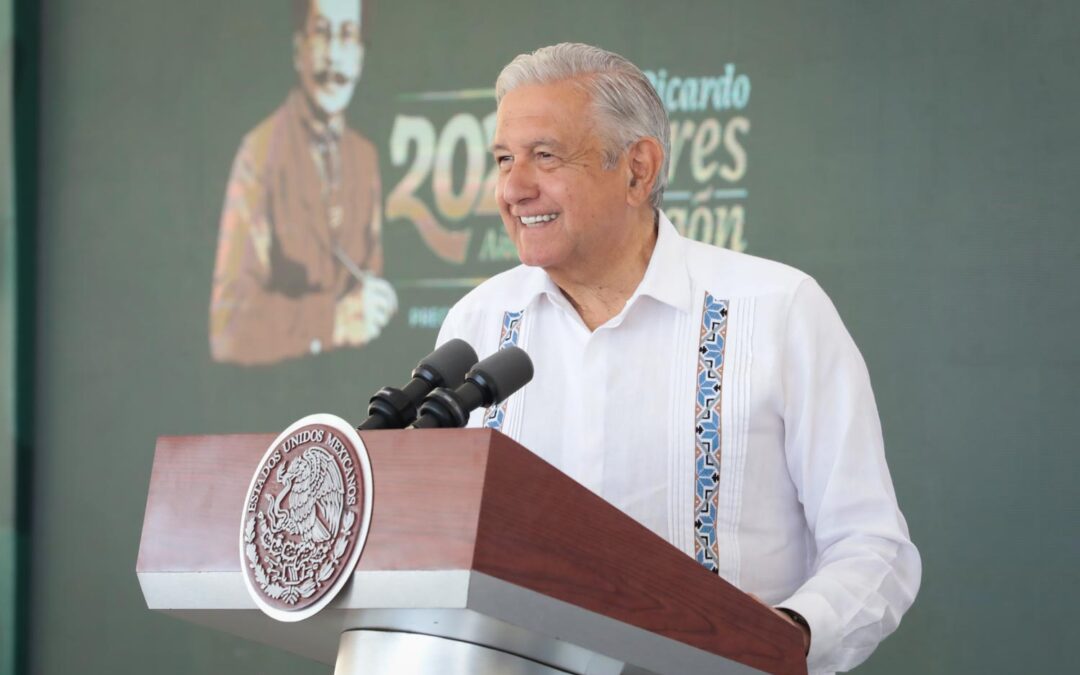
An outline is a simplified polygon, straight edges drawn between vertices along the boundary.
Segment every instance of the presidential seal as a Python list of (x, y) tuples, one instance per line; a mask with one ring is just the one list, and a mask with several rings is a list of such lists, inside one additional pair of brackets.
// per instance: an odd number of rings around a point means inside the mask
[(255, 472), (244, 503), (240, 535), (240, 553), (245, 583), (252, 598), (266, 614), (280, 621), (295, 622), (311, 616), (330, 603), (351, 576), (366, 541), (372, 510), (372, 480), (369, 456), (356, 430), (347, 421), (329, 414), (313, 414), (297, 421), (276, 438), (267, 450)]

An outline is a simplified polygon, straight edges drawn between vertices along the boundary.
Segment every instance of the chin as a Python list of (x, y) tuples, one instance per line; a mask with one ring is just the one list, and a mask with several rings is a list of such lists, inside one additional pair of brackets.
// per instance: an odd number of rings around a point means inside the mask
[(518, 249), (518, 257), (520, 262), (525, 266), (541, 268), (546, 270), (556, 265), (558, 261), (557, 257), (546, 252), (531, 251)]
[(351, 100), (354, 88), (350, 86), (341, 89), (335, 92), (318, 92), (315, 99), (320, 109), (328, 116), (335, 115), (343, 112), (347, 107)]

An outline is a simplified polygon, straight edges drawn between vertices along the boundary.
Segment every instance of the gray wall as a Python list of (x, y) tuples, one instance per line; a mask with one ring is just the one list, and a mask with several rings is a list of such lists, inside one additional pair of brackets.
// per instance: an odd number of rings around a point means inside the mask
[[(490, 86), (499, 66), (520, 51), (562, 40), (596, 41), (647, 67), (707, 76), (730, 62), (752, 78), (748, 171), (737, 187), (746, 191), (748, 251), (806, 269), (829, 291), (865, 356), (874, 381), (896, 488), (926, 567), (921, 595), (896, 634), (859, 671), (869, 673), (1011, 673), (1064, 671), (1078, 595), (1075, 569), (1080, 553), (1075, 412), (1080, 371), (1080, 241), (1075, 224), (1080, 87), (1077, 3), (1043, 2), (551, 2), (532, 8), (501, 3), (428, 3), (400, 0), (376, 6), (365, 74), (349, 118), (373, 140), (382, 155), (384, 191), (397, 183), (406, 169), (389, 162), (388, 142), (397, 114), (428, 114), (440, 125), (456, 108), (420, 108), (402, 94)], [(52, 1), (44, 5), (41, 182), (31, 646), (33, 672), (141, 673), (152, 662), (158, 674), (202, 672), (292, 673), (330, 670), (154, 614), (144, 608), (134, 568), (154, 439), (159, 434), (277, 430), (316, 409), (356, 419), (370, 390), (400, 379), (434, 339), (434, 332), (408, 322), (409, 306), (446, 306), (460, 290), (422, 291), (409, 283), (427, 273), (412, 224), (387, 222), (387, 275), (398, 284), (404, 309), (381, 340), (363, 350), (253, 369), (216, 365), (208, 358), (206, 317), (217, 225), (228, 166), (242, 134), (277, 105), (291, 83), (287, 3), (147, 0), (139, 3)], [(438, 276), (490, 273), (497, 266), (472, 260), (461, 269), (437, 269)], [(692, 189), (684, 168), (672, 188)], [(494, 221), (480, 218), (456, 226), (486, 228)], [(490, 101), (466, 109), (482, 115)]]

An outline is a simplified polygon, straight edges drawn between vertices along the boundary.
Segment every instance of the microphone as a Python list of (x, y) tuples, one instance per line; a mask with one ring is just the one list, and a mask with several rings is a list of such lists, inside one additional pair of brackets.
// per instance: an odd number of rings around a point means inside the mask
[(418, 405), (431, 390), (437, 387), (456, 387), (461, 385), (468, 369), (477, 363), (478, 358), (473, 348), (466, 342), (460, 339), (452, 339), (421, 360), (412, 373), (412, 380), (401, 388), (385, 387), (376, 392), (369, 401), (368, 416), (357, 428), (358, 430), (401, 429), (416, 419)]
[(515, 346), (509, 346), (498, 351), (474, 366), (465, 377), (465, 382), (453, 390), (443, 387), (432, 390), (420, 406), (420, 415), (408, 429), (433, 428), (457, 428), (466, 426), (471, 411), (482, 406), (487, 407), (501, 402), (533, 379), (533, 366), (530, 358), (523, 350)]

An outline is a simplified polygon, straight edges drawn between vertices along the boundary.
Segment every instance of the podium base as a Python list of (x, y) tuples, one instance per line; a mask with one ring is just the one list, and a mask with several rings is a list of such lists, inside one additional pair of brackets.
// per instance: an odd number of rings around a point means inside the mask
[(575, 675), (568, 671), (557, 669), (533, 660), (495, 649), (467, 642), (428, 635), (391, 631), (352, 630), (342, 633), (334, 675), (429, 675), (436, 672), (442, 675)]

